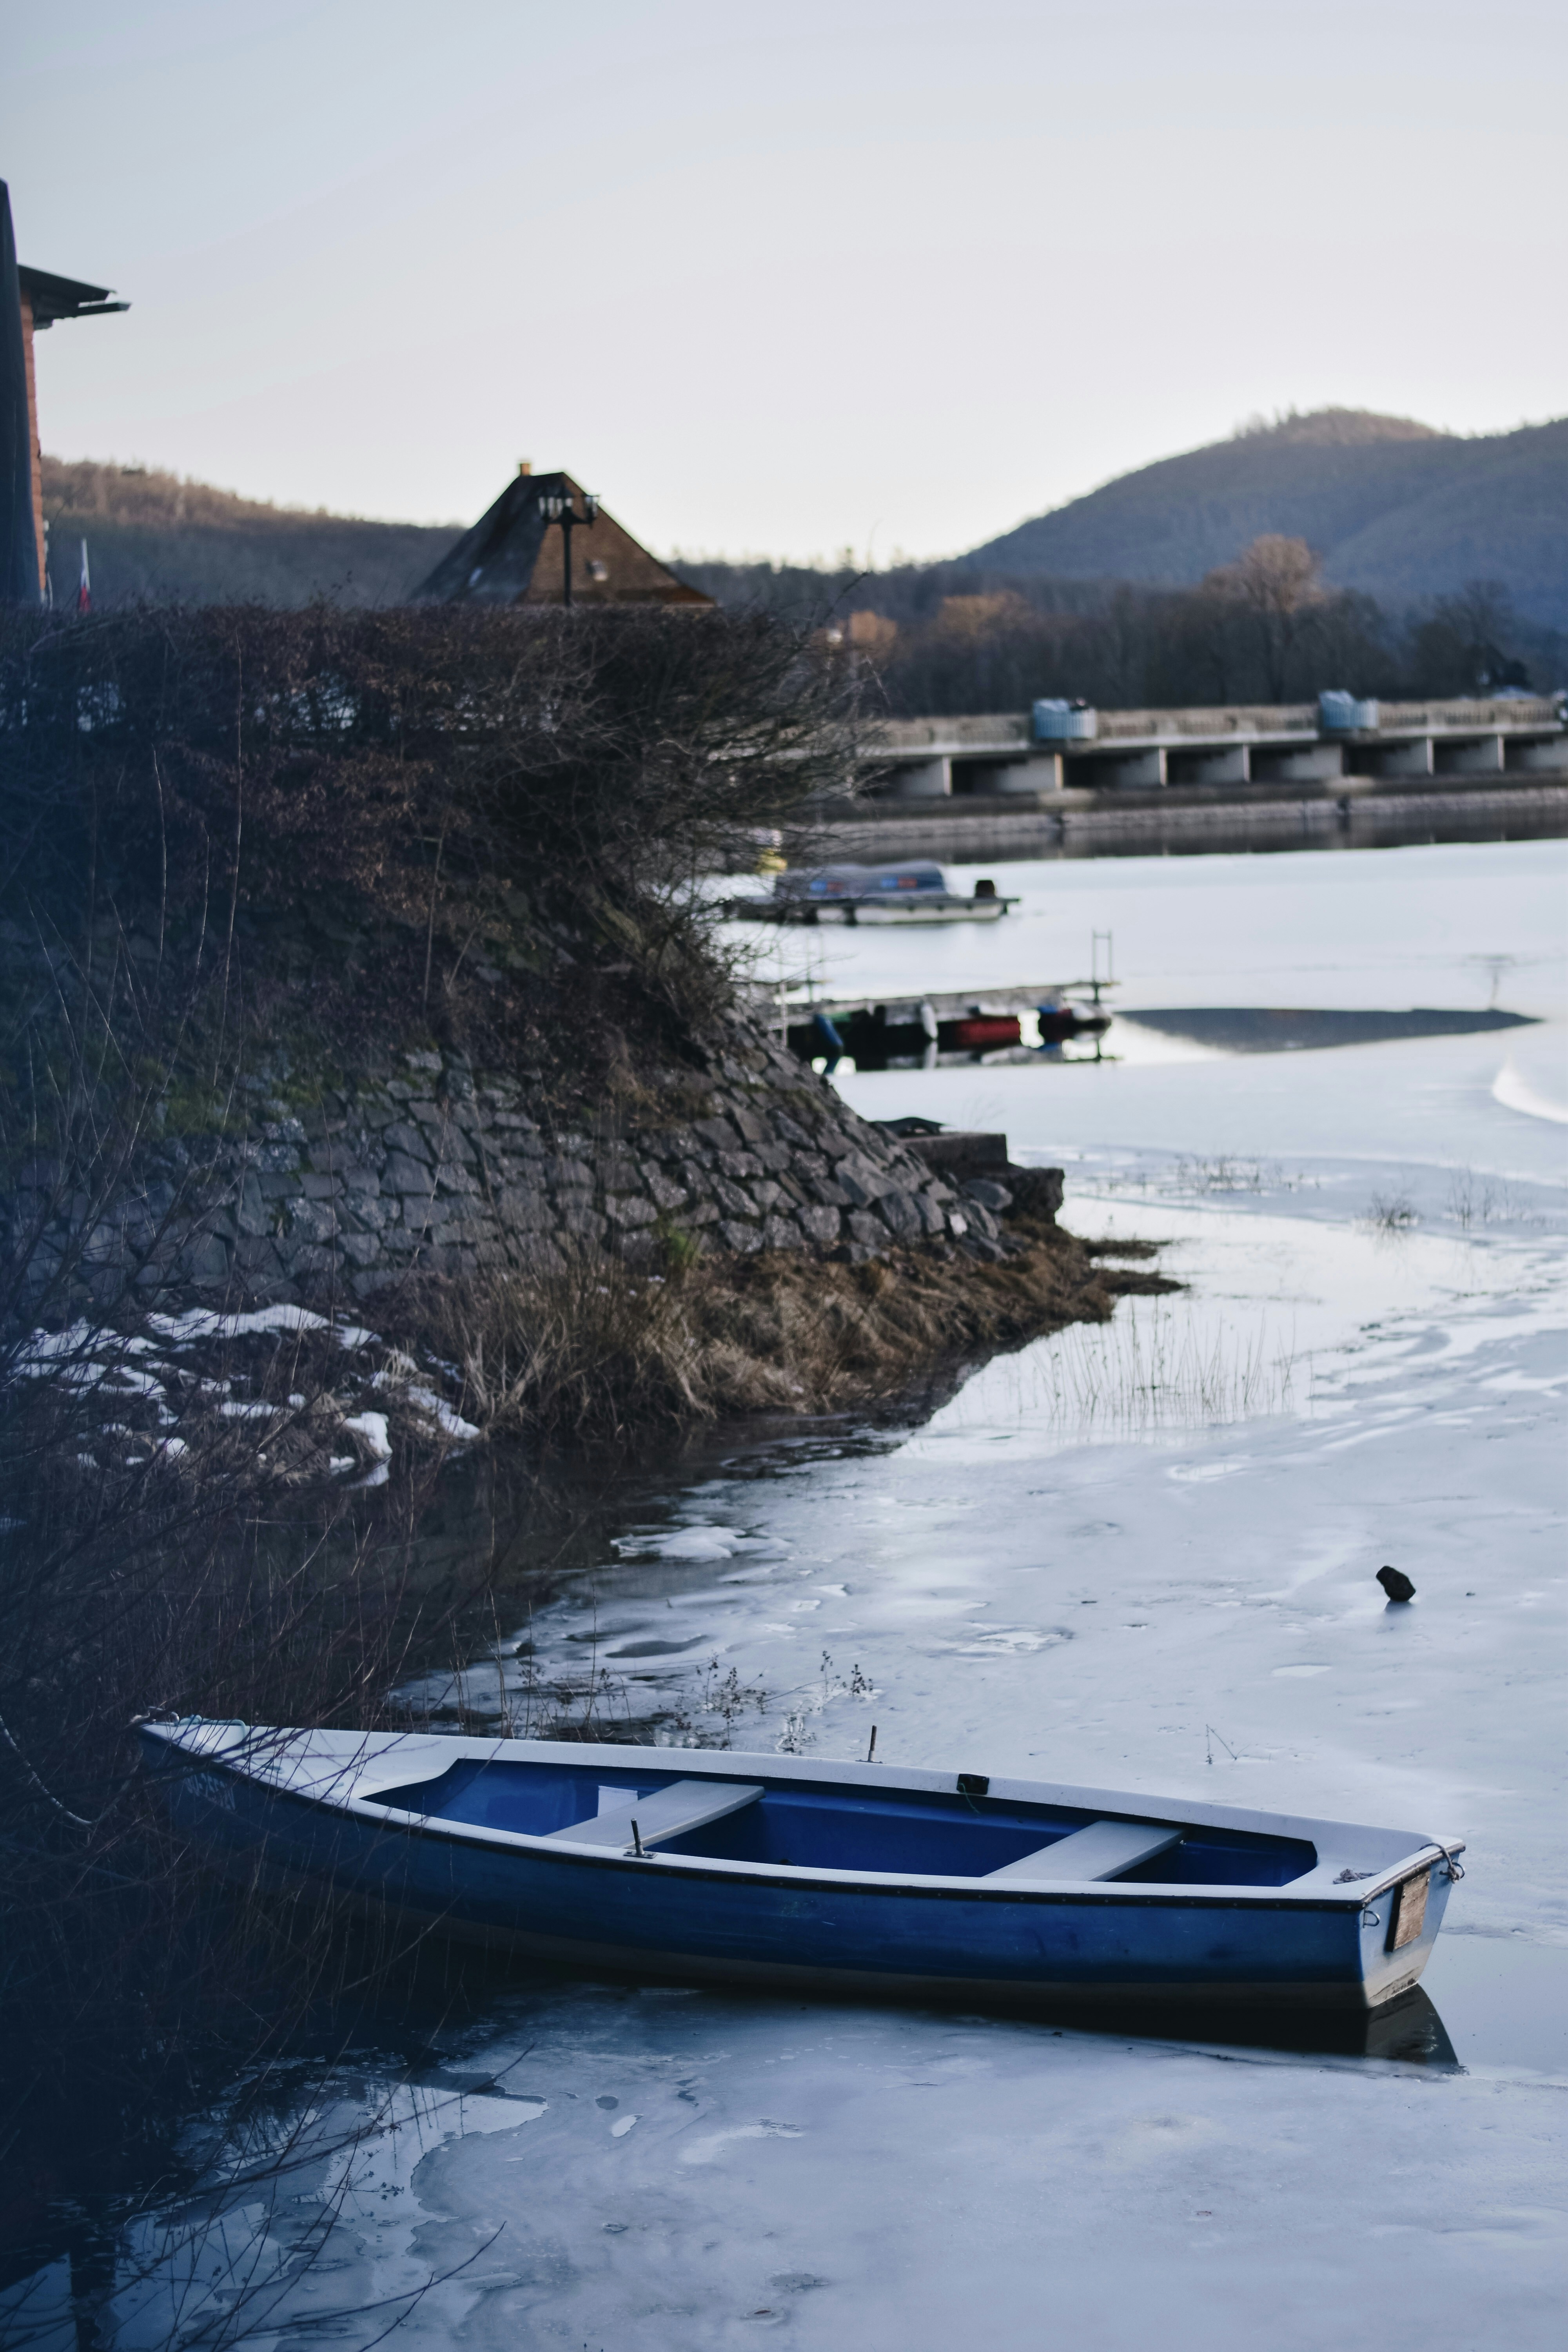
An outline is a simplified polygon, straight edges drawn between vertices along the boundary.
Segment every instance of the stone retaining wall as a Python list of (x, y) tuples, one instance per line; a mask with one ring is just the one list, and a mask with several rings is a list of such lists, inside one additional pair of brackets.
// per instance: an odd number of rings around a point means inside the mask
[(61, 1170), (42, 1156), (23, 1168), (6, 1217), (14, 1254), (47, 1217), (29, 1287), (36, 1293), (63, 1259), (79, 1257), (85, 1288), (103, 1299), (133, 1280), (143, 1291), (184, 1290), (264, 1302), (344, 1289), (366, 1298), (416, 1269), (459, 1276), (508, 1267), (555, 1272), (585, 1248), (649, 1264), (673, 1249), (748, 1253), (775, 1249), (869, 1258), (901, 1244), (930, 1242), (994, 1258), (1003, 1249), (994, 1212), (888, 1133), (857, 1117), (830, 1087), (763, 1032), (739, 1028), (708, 1079), (669, 1071), (636, 1119), (607, 1114), (571, 1129), (554, 1127), (523, 1079), (474, 1070), (462, 1054), (405, 1053), (398, 1075), (321, 1089), (319, 1104), (301, 1110), (262, 1090), (244, 1136), (163, 1141), (145, 1154), (137, 1183), (88, 1230), (85, 1195), (63, 1196)]

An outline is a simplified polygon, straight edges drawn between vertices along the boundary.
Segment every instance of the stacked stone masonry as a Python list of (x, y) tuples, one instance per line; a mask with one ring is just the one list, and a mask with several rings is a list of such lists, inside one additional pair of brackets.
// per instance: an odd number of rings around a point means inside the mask
[(163, 1143), (135, 1192), (84, 1232), (84, 1196), (60, 1199), (60, 1171), (43, 1160), (25, 1169), (9, 1205), (14, 1249), (57, 1207), (36, 1253), (40, 1277), (69, 1253), (81, 1255), (89, 1286), (107, 1294), (131, 1278), (147, 1287), (244, 1294), (262, 1302), (337, 1288), (368, 1298), (416, 1269), (459, 1276), (505, 1268), (558, 1271), (584, 1248), (648, 1264), (684, 1242), (710, 1252), (793, 1251), (869, 1258), (901, 1244), (951, 1242), (983, 1257), (1001, 1255), (1000, 1229), (990, 1207), (957, 1189), (890, 1134), (861, 1119), (777, 1042), (756, 1031), (741, 1031), (705, 1082), (668, 1072), (663, 1094), (680, 1102), (681, 1117), (649, 1112), (634, 1125), (607, 1116), (569, 1131), (542, 1125), (536, 1098), (520, 1080), (473, 1070), (461, 1054), (408, 1053), (397, 1076), (322, 1092), (320, 1105), (294, 1114), (281, 1099), (261, 1097), (252, 1130), (241, 1139)]

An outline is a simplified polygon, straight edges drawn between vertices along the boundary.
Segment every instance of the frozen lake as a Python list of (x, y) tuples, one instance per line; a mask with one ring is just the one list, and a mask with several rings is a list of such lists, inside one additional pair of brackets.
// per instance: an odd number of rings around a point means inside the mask
[[(1161, 1237), (1190, 1288), (992, 1363), (910, 1434), (819, 1424), (647, 1499), (531, 1624), (544, 1668), (590, 1654), (634, 1689), (700, 1709), (707, 1661), (763, 1700), (736, 1723), (733, 1744), (863, 1755), (872, 1721), (889, 1760), (1069, 1780), (1417, 1826), (1469, 1847), (1426, 1984), (1442, 2030), (1367, 2057), (651, 1990), (505, 1981), (481, 2018), (438, 2033), (419, 2080), (363, 2059), (313, 2099), (293, 2171), (271, 2197), (230, 2196), (223, 2242), (245, 2248), (261, 2336), (368, 2342), (395, 2320), (401, 2343), (695, 2352), (773, 2328), (812, 2352), (948, 2352), (954, 2344), (1212, 2347), (1458, 2352), (1557, 2342), (1565, 2277), (1563, 2143), (1568, 2089), (1568, 1879), (1563, 1857), (1564, 1227), (1568, 1225), (1568, 847), (1538, 844), (1007, 867), (1025, 907), (994, 930), (812, 935), (821, 979), (899, 993), (1079, 976), (1095, 930), (1114, 930), (1123, 1006), (1479, 1007), (1496, 998), (1540, 1027), (1274, 1056), (1132, 1051), (1122, 1063), (850, 1076), (843, 1090), (862, 1112), (1006, 1129), (1016, 1158), (1065, 1163), (1076, 1230)], [(130, 2347), (199, 2340), (233, 2305), (203, 2206), (139, 2231), (102, 2340)], [(40, 2347), (76, 2345), (54, 2273), (31, 2297)], [(1416, 1603), (1387, 1610), (1373, 1574), (1387, 1560), (1414, 1577)]]

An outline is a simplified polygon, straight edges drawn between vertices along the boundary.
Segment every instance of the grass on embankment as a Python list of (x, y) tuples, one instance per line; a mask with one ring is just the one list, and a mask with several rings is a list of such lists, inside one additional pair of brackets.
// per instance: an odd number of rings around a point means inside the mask
[[(494, 1435), (515, 1430), (627, 1437), (636, 1430), (763, 1413), (822, 1413), (924, 1391), (976, 1358), (1017, 1346), (1073, 1322), (1109, 1320), (1118, 1296), (1180, 1288), (1164, 1276), (1105, 1265), (1097, 1246), (1045, 1220), (1015, 1219), (1008, 1231), (1024, 1246), (995, 1264), (912, 1247), (858, 1265), (780, 1254), (703, 1260), (658, 1276), (613, 1260), (582, 1260), (559, 1276), (428, 1277), (407, 1286), (390, 1321), (396, 1335), (461, 1368), (465, 1412)], [(1117, 1255), (1152, 1255), (1146, 1245), (1126, 1245)]]

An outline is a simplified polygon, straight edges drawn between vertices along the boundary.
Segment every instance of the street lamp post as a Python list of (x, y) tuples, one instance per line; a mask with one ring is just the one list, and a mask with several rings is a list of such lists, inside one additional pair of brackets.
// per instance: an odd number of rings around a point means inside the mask
[(575, 528), (594, 525), (596, 520), (599, 501), (596, 494), (583, 493), (584, 513), (578, 514), (574, 506), (570, 488), (563, 483), (562, 488), (541, 493), (540, 505), (547, 529), (552, 522), (560, 524), (563, 534), (563, 607), (572, 606), (572, 533)]

